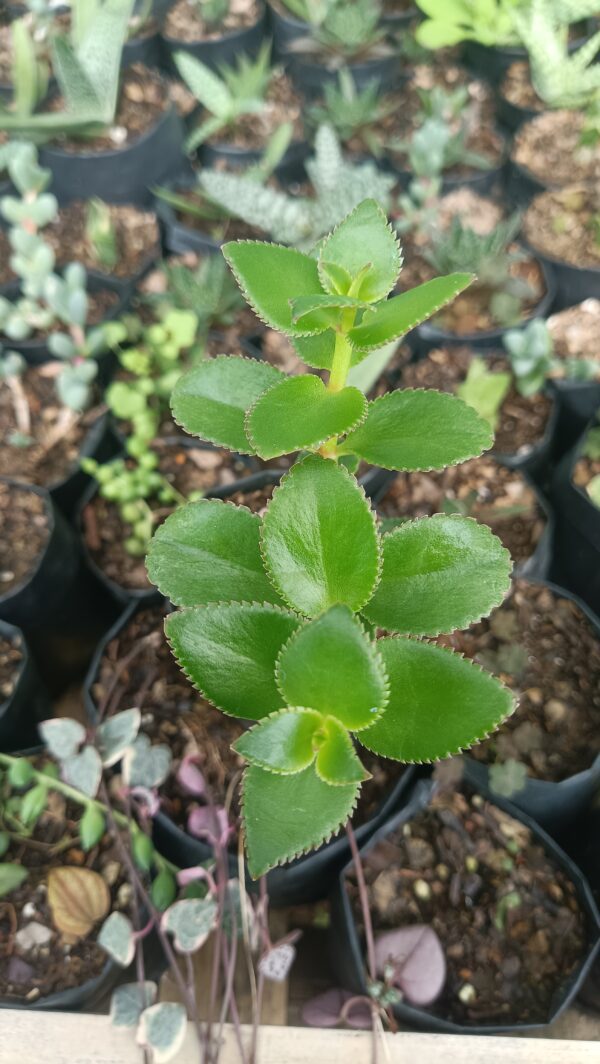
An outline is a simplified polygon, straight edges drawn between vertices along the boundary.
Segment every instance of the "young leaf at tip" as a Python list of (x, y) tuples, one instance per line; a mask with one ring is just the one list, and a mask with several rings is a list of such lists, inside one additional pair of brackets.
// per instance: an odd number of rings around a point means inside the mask
[(309, 374), (286, 378), (263, 393), (249, 411), (246, 420), (246, 433), (255, 452), (265, 460), (303, 449), (316, 448), (332, 437), (344, 434), (360, 424), (367, 412), (366, 397), (357, 389), (348, 386), (335, 393), (329, 392), (319, 377)]

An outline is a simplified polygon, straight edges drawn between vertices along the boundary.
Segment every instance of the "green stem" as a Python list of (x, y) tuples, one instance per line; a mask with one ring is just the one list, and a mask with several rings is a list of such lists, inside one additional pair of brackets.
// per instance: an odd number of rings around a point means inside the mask
[(346, 335), (347, 330), (337, 332), (336, 336), (334, 352), (328, 387), (329, 392), (339, 392), (345, 385), (347, 376), (349, 371), (352, 351), (352, 347)]
[[(90, 797), (59, 779), (48, 775), (32, 767), (32, 771), (36, 782), (56, 791), (66, 797), (87, 808), (95, 808), (106, 816), (108, 812), (106, 805), (97, 799)], [(145, 834), (135, 820), (126, 816), (114, 809), (113, 814), (115, 820), (119, 826), (126, 828), (134, 835), (140, 835)], [(160, 868), (167, 868), (176, 874), (180, 869), (162, 856), (155, 853), (155, 864)], [(0, 765), (9, 768), (23, 759), (18, 757), (0, 753)]]

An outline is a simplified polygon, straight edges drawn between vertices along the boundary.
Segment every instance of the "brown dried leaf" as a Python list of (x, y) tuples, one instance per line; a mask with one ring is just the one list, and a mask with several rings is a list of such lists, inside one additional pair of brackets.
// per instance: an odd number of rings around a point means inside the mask
[(92, 870), (78, 867), (65, 866), (51, 869), (48, 878), (48, 900), (55, 926), (72, 942), (87, 936), (97, 922), (106, 916), (110, 908), (110, 894), (106, 883), (102, 876)]

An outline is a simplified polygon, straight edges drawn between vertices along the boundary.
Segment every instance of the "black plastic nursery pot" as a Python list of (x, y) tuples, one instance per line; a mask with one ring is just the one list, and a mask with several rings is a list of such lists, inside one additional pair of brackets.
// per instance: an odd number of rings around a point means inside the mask
[(51, 484), (47, 486), (49, 492), (53, 500), (66, 517), (72, 517), (90, 481), (89, 475), (80, 468), (80, 459), (90, 457), (101, 463), (107, 461), (115, 455), (118, 449), (118, 444), (113, 431), (109, 415), (105, 412), (97, 418), (84, 439), (77, 462), (69, 474), (60, 481)]
[(183, 144), (184, 134), (182, 120), (171, 104), (154, 126), (125, 148), (97, 152), (87, 151), (69, 152), (56, 145), (47, 145), (39, 149), (39, 162), (52, 171), (52, 190), (62, 204), (75, 199), (89, 199), (96, 196), (108, 202), (147, 205), (152, 201), (152, 188), (174, 176), (180, 171), (184, 160)]
[(573, 469), (579, 454), (578, 443), (564, 457), (557, 467), (552, 481), (550, 495), (557, 517), (555, 548), (551, 576), (558, 584), (563, 584), (581, 598), (596, 615), (600, 615), (600, 511), (588, 496), (572, 480)]
[[(289, 74), (297, 89), (305, 96), (311, 99), (322, 97), (325, 85), (338, 85), (339, 64), (330, 68), (322, 58), (305, 56), (293, 52), (289, 52), (284, 56)], [(377, 81), (382, 92), (390, 91), (406, 78), (406, 74), (401, 72), (401, 59), (397, 53), (387, 56), (356, 62), (349, 62), (344, 65), (351, 74), (358, 91), (363, 91), (372, 81)]]
[(507, 163), (507, 177), (506, 192), (508, 199), (512, 206), (522, 208), (526, 207), (535, 196), (545, 191), (550, 187), (550, 183), (543, 182), (526, 167), (517, 162), (511, 155)]
[(0, 1008), (33, 1011), (91, 1011), (94, 1005), (104, 998), (109, 991), (121, 980), (124, 973), (124, 969), (109, 959), (98, 976), (85, 982), (78, 986), (59, 991), (31, 1002), (0, 998)]
[(549, 383), (549, 389), (554, 396), (557, 409), (557, 422), (552, 457), (554, 462), (559, 462), (581, 436), (586, 426), (600, 406), (600, 380), (552, 379)]
[[(259, 150), (249, 149), (244, 149), (225, 143), (204, 143), (199, 150), (198, 157), (202, 167), (214, 168), (225, 162), (227, 170), (236, 169), (244, 170), (260, 161), (262, 154)], [(304, 165), (312, 150), (308, 142), (304, 141), (292, 141), (274, 171), (275, 175), (283, 182), (288, 183), (303, 181), (306, 177)]]
[[(109, 321), (119, 318), (125, 310), (130, 300), (132, 291), (132, 284), (109, 276), (89, 272), (87, 276), (87, 292), (92, 293), (107, 291), (115, 294), (116, 298), (103, 319)], [(21, 354), (28, 365), (35, 366), (56, 359), (48, 350), (47, 339), (34, 337), (26, 340), (8, 340), (4, 337), (4, 343)], [(15, 282), (3, 292), (7, 299), (16, 299), (20, 296), (19, 282)], [(112, 360), (110, 354), (99, 358), (99, 371), (101, 376), (108, 372), (108, 365)]]
[[(218, 251), (221, 245), (221, 241), (188, 225), (178, 217), (176, 210), (168, 203), (155, 195), (153, 206), (161, 227), (163, 242), (166, 251), (171, 254), (179, 255), (191, 252), (201, 256)], [(199, 189), (198, 181), (196, 175), (185, 172), (176, 181), (172, 181), (165, 186), (172, 191), (179, 192), (192, 189)]]
[(123, 48), (122, 57), (122, 69), (139, 62), (147, 67), (154, 68), (160, 67), (162, 59), (162, 44), (158, 24), (150, 32), (142, 33), (127, 40)]
[(525, 319), (516, 325), (496, 328), (475, 333), (458, 334), (447, 331), (430, 322), (424, 322), (408, 337), (408, 341), (415, 349), (417, 356), (421, 357), (435, 348), (442, 347), (472, 346), (477, 350), (481, 349), (502, 348), (502, 336), (510, 329), (525, 328), (530, 320), (541, 317), (546, 318), (554, 306), (556, 295), (556, 287), (552, 268), (536, 250), (535, 254), (541, 267), (545, 288), (545, 294)]
[(515, 134), (524, 123), (536, 117), (542, 112), (533, 108), (523, 107), (513, 103), (503, 94), (499, 86), (496, 93), (496, 116), (499, 124), (511, 134)]
[(542, 264), (546, 272), (550, 269), (555, 285), (555, 301), (554, 310), (559, 310), (576, 305), (588, 298), (600, 298), (600, 267), (580, 267), (562, 260), (553, 258), (535, 247), (530, 243), (529, 247)]
[(463, 47), (463, 60), (468, 68), (477, 76), (497, 85), (501, 83), (509, 68), (514, 62), (526, 60), (527, 56), (526, 50), (519, 46), (494, 47), (483, 45), (476, 41), (466, 41)]
[(52, 714), (49, 699), (38, 674), (25, 638), (20, 629), (0, 620), (0, 637), (16, 646), (21, 654), (21, 658), (13, 689), (6, 699), (0, 703), (0, 751), (11, 752), (26, 748), (37, 742), (37, 723)]
[(265, 5), (261, 2), (260, 14), (256, 22), (249, 26), (220, 35), (193, 41), (183, 41), (169, 36), (163, 28), (162, 34), (163, 66), (172, 73), (178, 71), (172, 57), (179, 51), (188, 52), (213, 69), (217, 69), (223, 65), (232, 65), (242, 53), (251, 57), (257, 54), (267, 31), (267, 13)]
[[(545, 1023), (462, 1025), (402, 1001), (393, 1007), (394, 1016), (401, 1024), (431, 1032), (482, 1035), (519, 1033), (543, 1029), (557, 1018), (575, 998), (594, 962), (600, 943), (600, 917), (588, 883), (575, 863), (535, 821), (506, 800), (491, 794), (472, 777), (470, 763), (466, 763), (464, 777), (466, 782), (485, 798), (525, 825), (550, 857), (569, 877), (576, 887), (578, 901), (586, 916), (589, 934), (586, 952), (576, 970), (557, 993)], [(345, 883), (345, 874), (353, 862), (349, 862), (339, 875), (331, 895), (331, 915), (330, 950), (332, 965), (341, 985), (357, 994), (366, 994), (365, 963), (358, 931), (354, 919)], [(433, 782), (421, 780), (417, 783), (403, 808), (390, 820), (376, 831), (361, 849), (365, 855), (376, 843), (385, 838), (401, 824), (406, 823), (428, 805), (433, 789)]]
[(550, 414), (543, 437), (538, 442), (523, 453), (505, 453), (494, 450), (494, 457), (503, 465), (521, 472), (531, 479), (536, 486), (542, 485), (552, 457), (555, 451), (555, 445), (559, 416), (559, 407), (553, 395), (550, 391), (549, 396), (553, 400)]

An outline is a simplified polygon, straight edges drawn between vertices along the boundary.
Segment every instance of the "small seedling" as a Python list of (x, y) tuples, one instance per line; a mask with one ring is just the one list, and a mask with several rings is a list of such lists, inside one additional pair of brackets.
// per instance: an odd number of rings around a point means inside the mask
[(99, 198), (93, 198), (86, 203), (85, 237), (91, 247), (96, 260), (101, 267), (107, 270), (113, 269), (118, 260), (118, 250), (116, 228), (111, 217), (110, 207)]
[(495, 371), (488, 368), (484, 359), (475, 357), (470, 362), (466, 380), (456, 389), (456, 394), (471, 406), (496, 429), (498, 424), (500, 411), (503, 403), (510, 390), (512, 381), (510, 373)]

